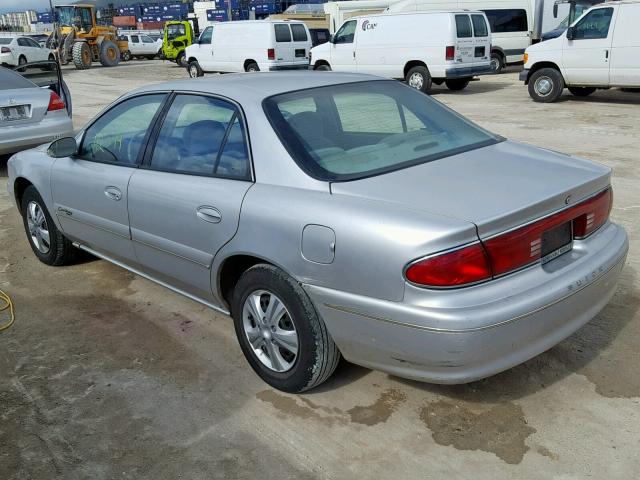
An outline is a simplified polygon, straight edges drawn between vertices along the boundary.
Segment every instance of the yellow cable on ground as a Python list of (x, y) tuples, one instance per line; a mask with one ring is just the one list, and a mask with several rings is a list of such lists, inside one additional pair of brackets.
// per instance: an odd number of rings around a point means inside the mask
[(0, 325), (0, 332), (5, 330), (12, 326), (15, 320), (14, 308), (10, 297), (4, 292), (0, 289), (0, 313), (1, 313), (7, 310), (9, 311), (9, 320), (6, 324)]

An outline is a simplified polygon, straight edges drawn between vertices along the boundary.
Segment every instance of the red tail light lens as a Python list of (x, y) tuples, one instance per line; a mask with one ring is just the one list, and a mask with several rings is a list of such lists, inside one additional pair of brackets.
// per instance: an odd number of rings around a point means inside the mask
[(474, 283), (492, 278), (492, 274), (485, 251), (480, 243), (420, 260), (410, 265), (405, 272), (405, 276), (410, 282), (424, 286), (439, 287), (454, 287)]
[(446, 49), (446, 60), (454, 60), (455, 56), (455, 46), (447, 46)]
[(480, 243), (420, 260), (409, 265), (405, 272), (406, 279), (413, 283), (429, 287), (454, 287), (472, 284), (514, 271), (540, 261), (542, 252), (542, 237), (544, 232), (572, 221), (574, 239), (586, 238), (607, 222), (612, 206), (612, 190), (609, 188), (583, 202), (530, 224), (485, 240)]
[(7, 47), (1, 47), (0, 49), (0, 53), (11, 53), (11, 49)]
[(267, 50), (267, 55), (269, 60), (275, 60), (275, 49), (271, 48)]
[(57, 93), (56, 93), (52, 91), (50, 94), (50, 100), (47, 111), (52, 111), (61, 110), (65, 108), (66, 108), (66, 106), (64, 102)]

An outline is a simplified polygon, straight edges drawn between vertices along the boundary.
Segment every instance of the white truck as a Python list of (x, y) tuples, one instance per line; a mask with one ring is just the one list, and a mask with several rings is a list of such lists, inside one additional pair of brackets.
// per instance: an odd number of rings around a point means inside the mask
[(412, 87), (427, 92), (433, 83), (440, 84), (445, 83), (450, 90), (460, 90), (465, 88), (473, 76), (491, 73), (490, 58), (491, 36), (485, 14), (478, 11), (459, 11), (455, 12), (430, 12), (381, 14), (349, 18), (339, 29), (329, 42), (315, 47), (311, 50), (311, 65), (314, 70), (331, 70), (374, 74), (385, 77), (405, 80)]
[(575, 96), (583, 97), (591, 94), (597, 90), (611, 87), (640, 88), (640, 0), (623, 0), (603, 3), (588, 10), (579, 18), (560, 36), (531, 46), (526, 51), (524, 69), (520, 74), (520, 78), (528, 87), (529, 94), (534, 101), (547, 103), (557, 101), (562, 94), (565, 87)]

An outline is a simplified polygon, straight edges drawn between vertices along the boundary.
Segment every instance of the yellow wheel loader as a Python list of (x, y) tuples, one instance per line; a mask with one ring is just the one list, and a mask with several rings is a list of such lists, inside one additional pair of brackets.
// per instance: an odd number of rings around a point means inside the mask
[(81, 70), (90, 68), (93, 62), (99, 62), (104, 66), (109, 67), (118, 65), (122, 55), (129, 50), (127, 41), (118, 40), (117, 29), (113, 26), (105, 26), (97, 25), (94, 6), (87, 4), (77, 4), (73, 5), (60, 5), (55, 7), (56, 17), (57, 17), (56, 28), (48, 41), (49, 48), (56, 49), (61, 63), (66, 64), (72, 61), (76, 68)]

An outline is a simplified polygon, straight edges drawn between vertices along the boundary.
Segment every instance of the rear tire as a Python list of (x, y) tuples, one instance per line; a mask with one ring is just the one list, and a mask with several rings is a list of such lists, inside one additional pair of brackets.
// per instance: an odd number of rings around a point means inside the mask
[(457, 79), (445, 80), (445, 84), (449, 90), (455, 91), (459, 91), (464, 89), (468, 86), (470, 82), (470, 78), (463, 78), (461, 79)]
[(407, 74), (405, 79), (407, 84), (411, 87), (423, 92), (424, 93), (428, 93), (432, 85), (432, 81), (430, 73), (426, 66), (415, 66), (409, 70)]
[(27, 60), (25, 56), (23, 55), (21, 55), (18, 60), (18, 66), (21, 66), (26, 64), (27, 62)]
[(21, 203), (24, 228), (30, 245), (34, 253), (41, 262), (51, 266), (59, 266), (72, 263), (75, 258), (77, 251), (70, 241), (58, 230), (49, 213), (40, 195), (34, 186), (29, 186), (24, 192)]
[(74, 64), (77, 70), (83, 70), (91, 68), (92, 58), (91, 50), (88, 44), (84, 42), (77, 42), (73, 44), (72, 51), (72, 56)]
[[(274, 388), (291, 393), (299, 393), (321, 384), (331, 376), (339, 362), (340, 354), (324, 323), (317, 313), (310, 299), (297, 281), (276, 267), (268, 264), (258, 264), (242, 274), (233, 291), (232, 315), (237, 336), (242, 350), (253, 370), (267, 383)], [(282, 306), (277, 315), (269, 315), (269, 308), (274, 300)], [(295, 355), (292, 351), (287, 345), (295, 345)], [(258, 299), (257, 308), (251, 299)], [(258, 319), (254, 318), (253, 312), (257, 313)], [(283, 338), (286, 342), (278, 342)], [(269, 319), (275, 319), (272, 324)]]
[(542, 68), (532, 73), (529, 79), (528, 88), (530, 96), (534, 101), (542, 103), (551, 103), (557, 101), (562, 94), (564, 86), (564, 80), (560, 72), (553, 68)]
[(504, 67), (504, 59), (502, 55), (500, 53), (496, 52), (492, 52), (491, 54), (491, 58), (490, 62), (491, 68), (493, 74), (500, 74), (502, 71)]
[(204, 76), (204, 73), (200, 66), (197, 60), (192, 60), (189, 64), (187, 70), (191, 78), (195, 78)]
[(245, 71), (248, 72), (259, 72), (260, 70), (258, 64), (254, 62), (250, 62), (252, 63), (247, 64)]
[(177, 55), (175, 62), (176, 60), (177, 65), (181, 66), (186, 68), (187, 66), (186, 58), (185, 57), (186, 55), (184, 50)]
[(573, 94), (575, 96), (581, 97), (585, 97), (590, 95), (596, 91), (596, 88), (590, 87), (568, 87), (569, 92)]
[(103, 40), (100, 46), (100, 63), (105, 67), (113, 67), (118, 65), (120, 60), (120, 52), (117, 45), (113, 42), (109, 40)]
[(131, 52), (127, 50), (121, 53), (121, 60), (125, 62), (127, 62), (131, 60), (132, 56), (131, 57)]

